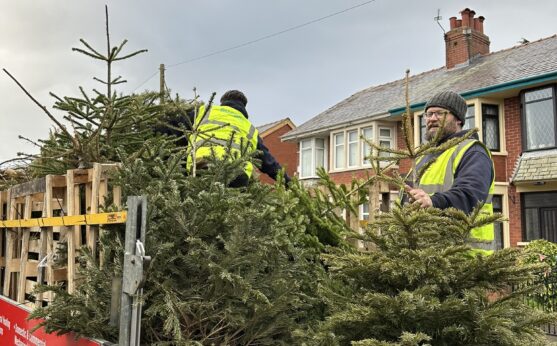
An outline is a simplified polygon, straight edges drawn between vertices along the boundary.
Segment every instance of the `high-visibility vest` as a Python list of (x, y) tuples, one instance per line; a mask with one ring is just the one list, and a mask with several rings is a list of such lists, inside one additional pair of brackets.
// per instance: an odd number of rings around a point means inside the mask
[[(213, 153), (218, 158), (224, 158), (229, 143), (231, 153), (239, 152), (243, 149), (249, 153), (255, 151), (257, 147), (258, 135), (258, 131), (244, 115), (239, 111), (231, 107), (225, 106), (212, 106), (204, 117), (205, 107), (201, 106), (195, 120), (194, 128), (197, 128), (197, 135), (189, 135), (189, 145), (195, 144), (196, 148), (195, 156), (197, 161), (201, 160), (206, 157), (210, 157)], [(247, 162), (244, 169), (247, 176), (251, 177), (253, 170), (253, 163)], [(187, 165), (189, 171), (192, 165), (192, 156), (188, 154)]]
[[(439, 155), (435, 162), (431, 164), (421, 177), (419, 183), (418, 187), (431, 195), (437, 192), (443, 192), (447, 191), (452, 187), (456, 170), (464, 154), (470, 147), (476, 143), (482, 145), (491, 159), (491, 152), (484, 144), (474, 139), (467, 139), (459, 144), (448, 149)], [(472, 252), (475, 253), (491, 254), (495, 250), (494, 231), (494, 225), (491, 223), (471, 230), (471, 237), (479, 241), (471, 240)], [(493, 206), (492, 202), (494, 190), (494, 185), (495, 177), (493, 177), (487, 198), (482, 207), (480, 213), (486, 215), (493, 215)], [(422, 157), (417, 161), (416, 170), (418, 171), (426, 162)]]

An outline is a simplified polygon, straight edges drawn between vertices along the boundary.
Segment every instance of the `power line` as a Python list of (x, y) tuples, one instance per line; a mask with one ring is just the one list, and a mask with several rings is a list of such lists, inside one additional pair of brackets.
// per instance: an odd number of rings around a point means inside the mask
[[(170, 68), (185, 64), (204, 59), (209, 57), (227, 52), (233, 50), (237, 49), (281, 35), (285, 33), (293, 31), (327, 19), (352, 10), (366, 5), (376, 1), (377, 0), (369, 0), (364, 2), (344, 9), (327, 15), (322, 17), (317, 18), (304, 23), (293, 26), (274, 33), (269, 34), (246, 42), (223, 49), (176, 63), (175, 64), (167, 65), (167, 68)], [(137, 87), (134, 90), (134, 91), (146, 83), (156, 75), (159, 71), (156, 71), (147, 79)]]

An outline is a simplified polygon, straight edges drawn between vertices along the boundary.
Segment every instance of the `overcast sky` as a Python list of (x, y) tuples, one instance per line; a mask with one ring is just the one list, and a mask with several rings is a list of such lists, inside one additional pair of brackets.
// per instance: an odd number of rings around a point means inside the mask
[[(365, 0), (232, 0), (172, 1), (121, 0), (108, 3), (112, 45), (128, 39), (128, 51), (146, 48), (149, 52), (120, 63), (115, 70), (129, 82), (117, 90), (125, 92), (159, 89), (158, 75), (144, 82), (157, 71), (160, 63), (167, 64), (167, 86), (184, 97), (191, 97), (194, 86), (204, 100), (214, 91), (218, 98), (227, 89), (241, 89), (247, 94), (250, 118), (256, 126), (288, 117), (299, 125), (356, 92), (368, 87), (402, 78), (407, 67), (415, 74), (443, 66), (445, 61), (443, 31), (433, 19), (440, 9), (444, 29), (449, 30), (448, 19), (467, 7), (485, 17), (484, 32), (491, 38), (491, 52), (515, 46), (522, 37), (531, 41), (557, 34), (557, 0), (521, 0), (377, 0), (369, 2)], [(96, 48), (105, 51), (104, 2), (90, 0), (64, 1), (0, 0), (0, 67), (7, 69), (45, 106), (52, 107), (53, 100), (48, 93), (53, 92), (61, 96), (77, 96), (78, 86), (87, 88), (100, 87), (91, 77), (106, 75), (102, 64), (70, 50), (80, 46), (79, 39), (83, 38)], [(2, 72), (0, 76), (0, 162), (15, 157), (18, 151), (37, 152), (32, 146), (17, 138), (19, 134), (32, 139), (45, 138), (53, 125), (43, 112)], [(360, 5), (364, 5), (300, 28), (239, 48), (188, 63), (183, 62), (255, 40)], [(61, 119), (62, 113), (52, 110)]]

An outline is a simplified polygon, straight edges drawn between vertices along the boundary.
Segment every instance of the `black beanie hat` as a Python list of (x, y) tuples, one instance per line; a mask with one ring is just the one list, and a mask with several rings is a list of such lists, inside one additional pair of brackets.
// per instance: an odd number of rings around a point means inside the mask
[(426, 103), (424, 111), (427, 112), (427, 109), (431, 107), (438, 107), (443, 108), (449, 111), (461, 121), (464, 126), (467, 110), (468, 108), (465, 100), (458, 94), (452, 91), (443, 91), (435, 95)]

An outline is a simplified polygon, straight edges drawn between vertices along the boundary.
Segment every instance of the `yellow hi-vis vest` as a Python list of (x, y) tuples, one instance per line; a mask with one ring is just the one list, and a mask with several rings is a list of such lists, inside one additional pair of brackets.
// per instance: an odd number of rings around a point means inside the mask
[[(189, 145), (195, 144), (196, 148), (195, 157), (198, 162), (206, 157), (210, 157), (214, 153), (217, 158), (222, 158), (225, 156), (228, 144), (232, 144), (230, 149), (231, 155), (235, 152), (239, 153), (243, 149), (252, 152), (256, 150), (258, 138), (258, 131), (241, 112), (231, 107), (225, 106), (211, 106), (204, 118), (205, 106), (201, 106), (195, 120), (194, 128), (197, 128), (197, 136), (189, 135)], [(244, 170), (247, 176), (251, 177), (253, 170), (253, 163), (247, 162)], [(187, 169), (191, 171), (192, 163), (192, 156), (188, 154), (187, 163)]]
[[(437, 192), (443, 192), (447, 191), (452, 187), (456, 170), (464, 154), (473, 144), (478, 143), (482, 145), (491, 159), (491, 154), (488, 148), (482, 143), (474, 139), (468, 139), (455, 146), (447, 150), (440, 154), (434, 163), (429, 166), (420, 179), (418, 187), (431, 195)], [(491, 254), (495, 250), (494, 231), (494, 225), (492, 223), (471, 230), (471, 236), (479, 241), (472, 241), (471, 244), (473, 253)], [(493, 215), (493, 207), (492, 202), (494, 190), (494, 183), (495, 177), (493, 177), (487, 198), (480, 211), (480, 213), (487, 215)], [(426, 163), (420, 158), (417, 162), (416, 168), (417, 170)]]

